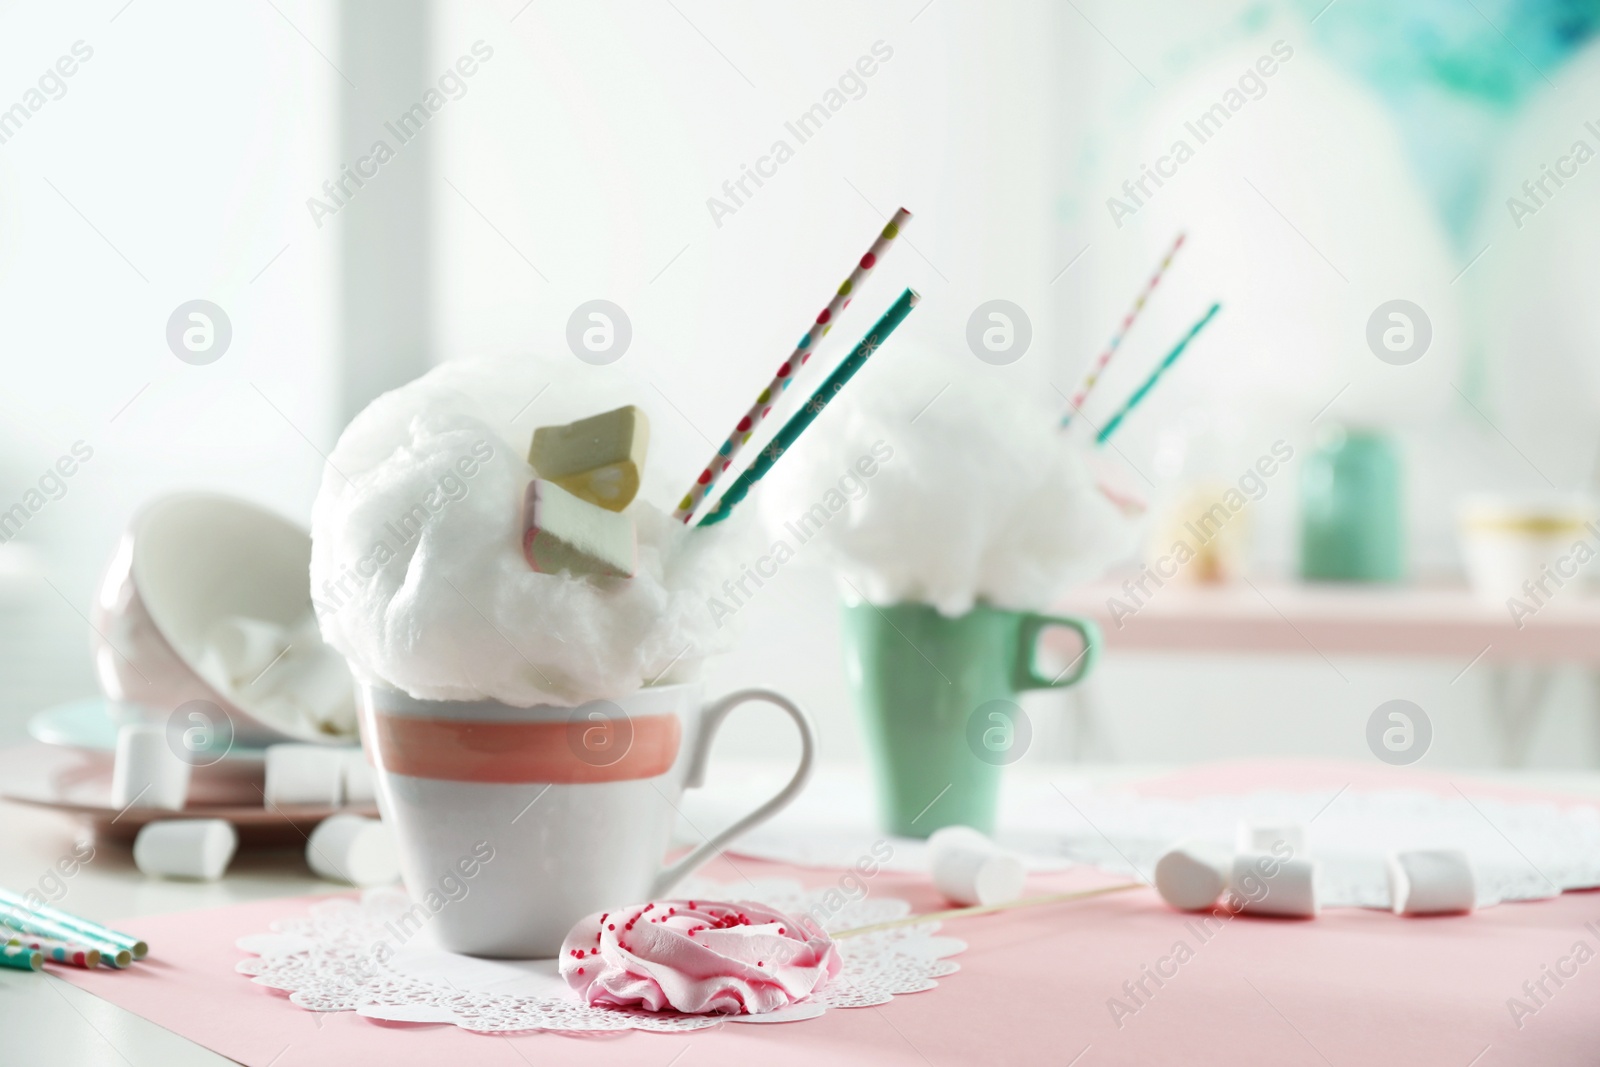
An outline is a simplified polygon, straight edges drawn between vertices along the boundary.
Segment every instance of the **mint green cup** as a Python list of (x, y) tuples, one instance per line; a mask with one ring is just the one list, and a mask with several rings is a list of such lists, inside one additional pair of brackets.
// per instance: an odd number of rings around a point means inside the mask
[[(980, 603), (963, 615), (949, 618), (925, 603), (904, 603), (883, 607), (862, 603), (843, 607), (845, 665), (871, 753), (881, 821), (886, 832), (920, 839), (947, 825), (968, 825), (988, 833), (993, 830), (1002, 767), (1021, 758), (1031, 744), (1032, 726), (1014, 699), (1023, 691), (1067, 687), (1084, 679), (1097, 659), (1101, 643), (1098, 627), (1087, 619), (999, 609)], [(1084, 649), (1059, 677), (1042, 675), (1035, 663), (1037, 642), (1044, 631), (1057, 626), (1077, 632)]]

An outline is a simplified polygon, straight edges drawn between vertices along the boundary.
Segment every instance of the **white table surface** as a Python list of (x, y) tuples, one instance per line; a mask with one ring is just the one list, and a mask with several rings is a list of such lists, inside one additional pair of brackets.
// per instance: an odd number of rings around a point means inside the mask
[[(2, 1062), (35, 1067), (119, 1065), (173, 1067), (228, 1064), (232, 1062), (50, 975), (0, 970), (0, 1032), (4, 1032)], [(221, 882), (198, 884), (147, 879), (134, 869), (126, 847), (99, 846), (93, 859), (71, 878), (57, 906), (99, 921), (198, 909), (254, 900), (337, 891), (343, 888), (312, 876), (299, 850), (242, 853)], [(75, 822), (57, 813), (0, 801), (0, 826), (5, 827), (6, 848), (0, 852), (0, 885), (24, 892), (74, 846)], [(1007, 791), (1022, 795), (1036, 791), (1043, 777), (1062, 786), (1108, 785), (1154, 776), (1172, 768), (1130, 765), (1094, 766), (1042, 765), (1009, 768)], [(703, 812), (747, 806), (785, 776), (779, 767), (735, 765), (712, 769)], [(855, 791), (867, 803), (865, 769), (854, 766), (824, 766), (786, 823), (804, 820), (807, 796), (816, 797), (817, 811), (837, 809), (840, 794)], [(1600, 797), (1600, 772), (1484, 772), (1473, 772), (1473, 777)]]

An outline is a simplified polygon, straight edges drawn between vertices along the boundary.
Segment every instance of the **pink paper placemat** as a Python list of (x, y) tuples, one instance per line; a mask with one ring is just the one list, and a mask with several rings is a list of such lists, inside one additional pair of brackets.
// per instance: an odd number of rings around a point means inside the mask
[[(1207, 929), (1141, 890), (1080, 903), (1017, 911), (949, 924), (945, 931), (970, 943), (957, 972), (934, 989), (877, 1008), (832, 1011), (820, 1019), (774, 1026), (729, 1025), (685, 1036), (628, 1032), (617, 1036), (475, 1035), (451, 1027), (381, 1024), (347, 1013), (318, 1016), (235, 973), (237, 937), (266, 931), (273, 920), (303, 913), (314, 898), (292, 898), (118, 923), (154, 945), (152, 958), (126, 972), (55, 972), (93, 993), (250, 1067), (381, 1064), (390, 1067), (445, 1063), (809, 1067), (833, 1062), (917, 1066), (991, 1063), (1224, 1067), (1259, 1064), (1407, 1065), (1411, 1067), (1551, 1067), (1600, 1063), (1600, 893), (1571, 893), (1551, 901), (1498, 906), (1472, 916), (1408, 920), (1372, 911), (1338, 910), (1307, 922), (1238, 917)], [(871, 881), (871, 893), (907, 898), (919, 912), (943, 906), (920, 878), (886, 872)], [(790, 877), (815, 886), (833, 881), (829, 873), (741, 859), (738, 867), (751, 877)], [(1030, 893), (1093, 884), (1105, 875), (1074, 872), (1033, 879)], [(1274, 786), (1259, 765), (1228, 770), (1230, 789)], [(718, 881), (739, 881), (736, 870), (720, 862), (706, 872)], [(1529, 1009), (1512, 1016), (1511, 997)], [(1294, 787), (1316, 787), (1301, 774)]]

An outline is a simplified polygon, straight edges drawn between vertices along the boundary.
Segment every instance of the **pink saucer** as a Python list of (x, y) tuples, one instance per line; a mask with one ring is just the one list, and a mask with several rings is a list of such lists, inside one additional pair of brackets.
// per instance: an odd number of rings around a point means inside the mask
[(335, 808), (320, 806), (266, 806), (259, 779), (260, 764), (255, 765), (256, 774), (198, 776), (192, 779), (188, 804), (182, 812), (143, 808), (116, 809), (110, 801), (113, 754), (64, 748), (33, 742), (0, 748), (0, 799), (56, 810), (78, 816), (102, 840), (131, 840), (145, 823), (178, 817), (226, 819), (236, 827), (243, 845), (298, 842), (325, 818), (340, 811), (376, 817), (376, 809), (370, 805)]

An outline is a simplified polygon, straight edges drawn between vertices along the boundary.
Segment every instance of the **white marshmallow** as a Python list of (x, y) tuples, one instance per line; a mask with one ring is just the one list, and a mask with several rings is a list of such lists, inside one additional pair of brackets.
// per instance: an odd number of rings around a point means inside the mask
[(111, 805), (119, 809), (134, 807), (181, 811), (185, 804), (192, 766), (176, 754), (169, 744), (164, 726), (157, 724), (128, 724), (119, 728), (113, 773)]
[(139, 832), (133, 845), (133, 859), (139, 870), (148, 876), (193, 879), (213, 881), (221, 877), (236, 851), (239, 838), (231, 824), (221, 819), (160, 820), (146, 825)]
[(1027, 871), (1020, 858), (1002, 850), (983, 834), (969, 827), (943, 827), (928, 839), (929, 865), (934, 884), (947, 898), (960, 905), (988, 905), (1008, 902), (1021, 897)]
[(1154, 867), (1154, 880), (1158, 892), (1167, 903), (1180, 910), (1199, 911), (1211, 908), (1229, 885), (1232, 867), (1232, 854), (1223, 846), (1203, 841), (1186, 841), (1162, 854)]
[(374, 768), (367, 760), (364, 750), (359, 748), (345, 750), (342, 763), (343, 783), (343, 803), (348, 806), (370, 806), (376, 802), (376, 780)]
[(1243, 853), (1275, 853), (1274, 846), (1281, 842), (1288, 847), (1292, 856), (1302, 858), (1311, 858), (1307, 846), (1307, 826), (1299, 823), (1263, 823), (1239, 822), (1236, 833), (1236, 851)]
[(1476, 886), (1469, 858), (1462, 850), (1411, 850), (1389, 852), (1387, 859), (1388, 878), (1393, 911), (1397, 914), (1410, 915), (1446, 914), (1471, 912), (1476, 906)]
[(1252, 914), (1291, 917), (1316, 917), (1319, 909), (1314, 882), (1315, 862), (1297, 857), (1283, 860), (1272, 854), (1259, 852), (1235, 855), (1231, 869), (1229, 889), (1241, 911)]
[(313, 831), (308, 841), (307, 860), (314, 872), (324, 879), (365, 887), (388, 885), (399, 877), (398, 851), (390, 830), (379, 821), (352, 814), (338, 814), (323, 820)]
[(295, 805), (304, 806), (337, 807), (341, 804), (344, 759), (347, 749), (343, 747), (309, 744), (282, 744), (267, 747), (265, 758), (265, 803), (270, 807)]

